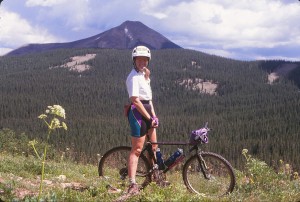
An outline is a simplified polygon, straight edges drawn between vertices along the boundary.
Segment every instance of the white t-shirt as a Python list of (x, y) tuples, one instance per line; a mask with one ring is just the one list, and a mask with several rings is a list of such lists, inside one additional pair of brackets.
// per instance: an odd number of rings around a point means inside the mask
[(126, 85), (129, 96), (129, 98), (135, 96), (133, 97), (137, 97), (141, 100), (152, 100), (152, 92), (150, 84), (150, 79), (146, 80), (144, 76), (145, 73), (143, 72), (138, 72), (133, 68), (126, 80)]

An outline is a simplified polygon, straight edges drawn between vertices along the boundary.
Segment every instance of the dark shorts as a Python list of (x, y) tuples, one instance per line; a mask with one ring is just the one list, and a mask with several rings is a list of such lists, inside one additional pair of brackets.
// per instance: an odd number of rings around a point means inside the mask
[[(133, 104), (130, 107), (128, 114), (129, 126), (130, 124), (131, 132), (131, 136), (136, 137), (141, 137), (147, 134), (148, 131), (151, 127), (151, 122), (144, 117), (143, 117)], [(148, 113), (151, 115), (151, 105), (149, 104), (143, 104)]]

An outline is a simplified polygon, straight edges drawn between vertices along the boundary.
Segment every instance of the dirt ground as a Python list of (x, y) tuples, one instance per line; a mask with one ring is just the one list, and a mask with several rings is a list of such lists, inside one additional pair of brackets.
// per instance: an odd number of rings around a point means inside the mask
[(216, 90), (218, 86), (217, 84), (212, 82), (213, 81), (204, 81), (203, 79), (197, 78), (193, 81), (192, 79), (186, 79), (180, 82), (179, 81), (179, 85), (183, 85), (188, 89), (192, 90), (196, 90), (200, 92), (201, 93), (206, 93), (211, 95), (215, 95), (216, 94)]
[(96, 56), (96, 54), (87, 54), (83, 56), (75, 56), (70, 58), (71, 60), (71, 61), (64, 64), (60, 66), (52, 67), (55, 68), (61, 67), (63, 68), (67, 68), (71, 71), (82, 72), (90, 69), (90, 66), (84, 63), (90, 60), (95, 58)]

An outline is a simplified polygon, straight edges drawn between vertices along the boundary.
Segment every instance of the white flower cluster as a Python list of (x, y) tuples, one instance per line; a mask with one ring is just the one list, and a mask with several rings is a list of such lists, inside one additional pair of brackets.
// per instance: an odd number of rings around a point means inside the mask
[[(59, 122), (61, 121), (57, 118), (55, 117), (60, 117), (64, 119), (66, 118), (65, 109), (59, 105), (55, 105), (51, 106), (48, 106), (45, 112), (47, 113), (45, 114), (40, 114), (42, 115), (38, 116), (39, 119), (43, 119), (46, 123), (49, 129), (51, 130), (59, 128), (63, 128), (63, 129), (67, 130), (67, 125), (63, 122)], [(46, 114), (53, 115), (54, 117), (49, 124), (46, 120), (46, 119), (48, 116)]]
[(48, 108), (46, 111), (47, 114), (51, 114), (59, 116), (65, 119), (66, 118), (65, 109), (59, 105), (52, 105), (54, 106), (50, 106), (46, 107)]

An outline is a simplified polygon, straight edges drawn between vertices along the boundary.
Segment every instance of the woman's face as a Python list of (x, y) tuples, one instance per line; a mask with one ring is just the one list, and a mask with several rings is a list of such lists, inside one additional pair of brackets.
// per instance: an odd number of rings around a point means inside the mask
[(140, 56), (139, 56), (135, 58), (135, 63), (136, 67), (138, 70), (139, 71), (143, 71), (144, 68), (148, 66), (148, 57)]

